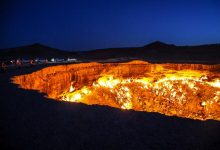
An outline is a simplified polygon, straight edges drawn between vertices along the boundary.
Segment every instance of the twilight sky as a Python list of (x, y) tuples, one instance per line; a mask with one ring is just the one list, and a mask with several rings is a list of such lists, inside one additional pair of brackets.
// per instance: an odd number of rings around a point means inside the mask
[(156, 40), (178, 45), (191, 45), (213, 43), (220, 43), (220, 0), (4, 0), (0, 2), (0, 48), (6, 48), (20, 46), (35, 43), (41, 43), (53, 47), (65, 50), (88, 50), (101, 48), (120, 47), (129, 47), (142, 46)]

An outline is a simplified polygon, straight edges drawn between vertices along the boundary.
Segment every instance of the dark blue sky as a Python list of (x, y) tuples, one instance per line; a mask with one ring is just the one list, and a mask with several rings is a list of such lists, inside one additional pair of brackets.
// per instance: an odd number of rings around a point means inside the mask
[(131, 0), (71, 0), (67, 1), (63, 0), (14, 0), (6, 0), (0, 4), (0, 48), (5, 48), (19, 46), (34, 43), (39, 43), (66, 50), (86, 50), (102, 48), (117, 47), (129, 47), (142, 46), (150, 42), (157, 40), (178, 45), (191, 45), (211, 43), (220, 43), (220, 0)]

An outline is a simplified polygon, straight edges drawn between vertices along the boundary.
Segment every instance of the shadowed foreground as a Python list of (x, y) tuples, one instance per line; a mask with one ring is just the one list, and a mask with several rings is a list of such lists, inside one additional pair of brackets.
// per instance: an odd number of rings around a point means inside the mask
[(1, 122), (0, 127), (1, 147), (8, 149), (94, 149), (153, 149), (220, 149), (220, 121), (198, 121), (174, 117), (169, 117), (155, 113), (138, 112), (132, 111), (119, 110), (114, 108), (99, 106), (89, 106), (82, 104), (59, 102), (48, 99), (35, 91), (31, 91), (20, 89), (17, 86), (10, 83), (10, 78), (15, 75), (20, 75), (32, 72), (43, 67), (37, 66), (34, 68), (23, 68), (20, 70), (11, 70), (6, 73), (0, 74), (0, 81), (1, 85), (0, 90), (0, 106)]

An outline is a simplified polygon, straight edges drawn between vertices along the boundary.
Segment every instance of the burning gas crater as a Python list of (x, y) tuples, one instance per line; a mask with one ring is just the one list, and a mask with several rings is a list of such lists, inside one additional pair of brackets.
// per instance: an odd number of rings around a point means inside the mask
[(61, 99), (65, 101), (74, 102), (80, 102), (88, 104), (94, 104), (107, 105), (124, 109), (132, 109), (140, 111), (155, 112), (159, 112), (168, 115), (174, 115), (198, 119), (212, 119), (219, 116), (220, 110), (220, 80), (216, 79), (212, 81), (208, 81), (208, 77), (206, 73), (201, 73), (198, 71), (183, 70), (181, 71), (169, 71), (162, 74), (159, 72), (150, 75), (154, 77), (128, 78), (122, 78), (114, 77), (114, 75), (103, 75), (96, 81), (90, 86), (84, 86), (80, 89), (74, 88), (74, 83), (70, 87), (69, 91), (61, 94)]
[[(205, 65), (191, 64), (150, 64), (146, 62), (135, 61), (130, 63), (106, 64), (92, 63), (82, 64), (80, 69), (80, 64), (63, 66), (64, 70), (60, 69), (57, 70), (53, 67), (45, 68), (41, 73), (41, 79), (47, 79), (48, 81), (41, 81), (33, 80), (29, 88), (27, 82), (25, 85), (23, 81), (29, 82), (28, 75), (15, 77), (13, 79), (14, 82), (20, 84), (21, 87), (28, 89), (36, 89), (48, 94), (49, 97), (59, 100), (71, 102), (80, 102), (90, 105), (94, 104), (103, 105), (124, 109), (131, 109), (139, 111), (156, 112), (170, 116), (176, 116), (202, 120), (211, 119), (220, 120), (220, 76), (219, 72), (220, 66), (216, 65), (209, 66)], [(50, 83), (53, 82), (44, 77), (43, 72), (50, 68), (53, 70), (52, 73), (55, 77), (61, 73), (63, 80), (68, 87), (56, 82)], [(49, 88), (53, 88), (53, 84), (59, 84), (59, 90), (51, 93), (50, 89), (45, 89), (45, 82)], [(40, 71), (33, 73), (29, 76), (36, 76)], [(48, 77), (52, 76), (50, 72), (47, 76)], [(62, 82), (62, 78), (57, 79)], [(55, 80), (57, 78), (51, 78)]]

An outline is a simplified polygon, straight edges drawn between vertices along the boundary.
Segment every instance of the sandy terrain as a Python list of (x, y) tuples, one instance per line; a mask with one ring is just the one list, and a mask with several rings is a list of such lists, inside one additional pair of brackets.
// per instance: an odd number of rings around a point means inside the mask
[(178, 149), (194, 149), (220, 150), (220, 122), (211, 120), (207, 121), (197, 121), (188, 119), (173, 117), (169, 117), (155, 113), (137, 112), (133, 111), (121, 110), (113, 108), (100, 106), (88, 106), (83, 104), (79, 104), (63, 102), (59, 102), (48, 99), (35, 91), (30, 91), (18, 88), (17, 85), (10, 84), (10, 78), (16, 75), (20, 75), (32, 72), (42, 68), (42, 66), (33, 66), (35, 67), (10, 70), (8, 72), (0, 74), (0, 112), (1, 116), (0, 131), (0, 146), (6, 149), (20, 149), (24, 150), (39, 149), (110, 149), (142, 149), (146, 150), (165, 149), (171, 150)]

